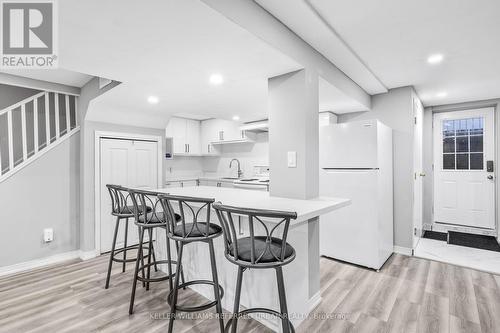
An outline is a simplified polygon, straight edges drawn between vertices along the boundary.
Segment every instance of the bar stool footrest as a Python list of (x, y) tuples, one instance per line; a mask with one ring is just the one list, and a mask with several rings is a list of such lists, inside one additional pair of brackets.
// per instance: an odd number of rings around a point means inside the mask
[[(276, 316), (281, 319), (281, 313), (271, 309), (265, 308), (250, 308), (239, 312), (231, 318), (226, 325), (225, 330), (226, 333), (231, 331), (230, 330), (235, 316), (239, 318), (247, 314), (256, 313), (265, 313), (270, 314)], [(288, 320), (290, 331), (291, 333), (295, 333), (295, 329), (290, 320)]]
[[(143, 277), (139, 275), (137, 276), (137, 280), (143, 282), (159, 282), (167, 280), (171, 278), (175, 277), (176, 273), (174, 272), (173, 271), (171, 275), (169, 275), (163, 276), (155, 278), (143, 278)], [(159, 260), (159, 261), (148, 263), (150, 264), (140, 265), (139, 269), (139, 273), (142, 270), (155, 265), (166, 264), (170, 263), (169, 262), (168, 260)], [(177, 261), (170, 261), (171, 264), (177, 265)], [(136, 260), (135, 258), (134, 261)]]
[[(119, 258), (115, 258), (118, 254), (122, 253), (125, 251), (134, 250), (139, 248), (138, 244), (136, 245), (128, 246), (128, 247), (116, 250), (115, 250), (111, 256), (112, 256), (112, 260), (115, 262), (121, 262), (119, 263), (127, 262), (127, 263), (136, 261), (136, 259), (135, 257), (128, 259), (124, 260)], [(144, 243), (146, 244), (142, 246), (143, 250), (149, 250), (147, 243)]]
[[(176, 308), (177, 311), (186, 312), (197, 312), (205, 310), (215, 306), (217, 304), (217, 300), (213, 301), (203, 305), (190, 307), (182, 307), (177, 305)], [(194, 281), (189, 281), (178, 285), (178, 289), (185, 289), (186, 286), (201, 284), (214, 286), (214, 282), (210, 280), (192, 280)], [(172, 300), (174, 289), (169, 294), (167, 300), (168, 304), (172, 307)], [(224, 290), (219, 284), (219, 289), (220, 299), (222, 299), (224, 295)]]

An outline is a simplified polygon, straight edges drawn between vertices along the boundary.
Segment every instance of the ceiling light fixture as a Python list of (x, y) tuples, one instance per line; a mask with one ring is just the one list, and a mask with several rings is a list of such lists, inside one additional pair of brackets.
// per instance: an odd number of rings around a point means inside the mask
[(239, 121), (240, 119), (240, 117), (236, 115), (232, 117), (233, 121)]
[(212, 74), (209, 79), (210, 83), (214, 85), (219, 85), (223, 83), (224, 81), (224, 80), (221, 74)]
[(441, 54), (433, 54), (427, 58), (427, 62), (430, 64), (438, 64), (442, 62), (444, 58), (445, 57)]
[(447, 93), (445, 92), (440, 92), (435, 95), (439, 98), (443, 98), (447, 96)]
[(149, 96), (147, 100), (150, 104), (157, 104), (159, 101), (158, 97), (154, 96)]

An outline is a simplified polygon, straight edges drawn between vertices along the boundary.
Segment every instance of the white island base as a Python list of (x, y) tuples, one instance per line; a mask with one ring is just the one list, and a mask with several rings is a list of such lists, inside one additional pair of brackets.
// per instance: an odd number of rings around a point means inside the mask
[[(209, 198), (214, 198), (226, 205), (297, 212), (298, 218), (292, 221), (290, 225), (287, 242), (293, 246), (296, 252), (296, 258), (283, 268), (289, 318), (296, 328), (321, 301), (320, 293), (319, 246), (319, 215), (348, 205), (351, 200), (335, 198), (320, 198), (308, 200), (300, 200), (274, 197), (270, 197), (268, 192), (203, 186), (193, 187), (161, 189), (156, 191), (179, 195)], [(264, 307), (273, 309), (279, 312), (279, 302), (275, 269), (248, 269), (243, 276), (242, 292), (240, 305), (244, 308)], [(207, 243), (196, 242), (185, 245), (182, 259), (186, 281), (203, 279), (211, 280), (210, 258)], [(224, 256), (223, 236), (214, 239), (219, 282), (225, 292), (221, 303), (225, 309), (232, 312), (236, 286), (237, 266), (229, 262)], [(281, 332), (281, 320), (266, 314), (255, 314), (254, 318), (276, 332)], [(166, 258), (165, 233), (160, 230), (157, 235), (157, 259)], [(210, 300), (214, 299), (212, 286), (204, 285), (196, 285), (191, 288)], [(248, 237), (248, 220), (241, 218), (240, 237)], [(210, 222), (220, 224), (213, 211)], [(172, 252), (174, 259), (176, 252), (172, 244)]]

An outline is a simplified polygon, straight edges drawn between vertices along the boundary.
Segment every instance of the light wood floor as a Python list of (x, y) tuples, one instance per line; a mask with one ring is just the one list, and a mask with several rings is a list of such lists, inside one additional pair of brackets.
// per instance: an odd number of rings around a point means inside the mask
[[(324, 319), (308, 319), (297, 329), (297, 333), (326, 332), (446, 332), (455, 333), (500, 332), (500, 277), (485, 273), (418, 258), (394, 254), (379, 273), (351, 265), (323, 258), (321, 260), (321, 290), (323, 301), (313, 314)], [(103, 288), (108, 258), (104, 256), (84, 262), (75, 261), (16, 275), (0, 278), (0, 332), (166, 332), (168, 307), (166, 300), (167, 282), (152, 284), (149, 292), (138, 286), (135, 312), (133, 316), (128, 315), (132, 268), (129, 264), (127, 273), (121, 273), (119, 265), (115, 265), (109, 290)], [(175, 332), (217, 332), (217, 321), (202, 315), (192, 319), (175, 321)], [(240, 325), (240, 332), (270, 332), (253, 320), (247, 320)], [(188, 289), (182, 292), (181, 301), (185, 304), (199, 304), (204, 301), (202, 297)]]

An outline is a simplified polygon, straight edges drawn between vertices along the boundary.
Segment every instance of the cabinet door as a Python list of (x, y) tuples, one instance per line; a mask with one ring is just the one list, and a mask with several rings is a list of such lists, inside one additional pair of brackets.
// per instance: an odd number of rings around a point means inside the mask
[(218, 137), (217, 124), (217, 119), (211, 119), (207, 120), (201, 122), (201, 137), (200, 141), (201, 145), (201, 153), (204, 155), (219, 155), (219, 153), (215, 146), (211, 142), (219, 141)]
[(223, 120), (219, 120), (218, 127), (219, 128), (218, 133), (218, 137), (219, 141), (229, 141), (240, 140), (244, 138), (244, 134), (239, 128), (239, 123), (231, 121)]
[(188, 154), (195, 155), (199, 155), (201, 154), (200, 143), (200, 122), (196, 120), (187, 119), (186, 122), (186, 139), (187, 137), (186, 143), (188, 144), (187, 151), (188, 149)]
[(183, 118), (172, 117), (169, 122), (167, 127), (166, 134), (167, 137), (173, 137), (173, 154), (187, 154), (187, 141), (186, 134), (187, 120)]

